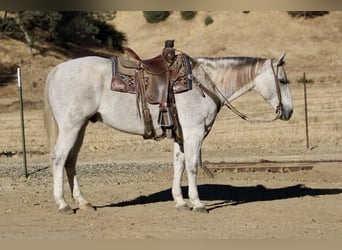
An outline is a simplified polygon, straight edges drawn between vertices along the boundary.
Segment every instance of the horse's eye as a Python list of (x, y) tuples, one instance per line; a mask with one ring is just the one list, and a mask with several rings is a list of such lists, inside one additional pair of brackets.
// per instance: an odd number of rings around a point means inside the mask
[(282, 84), (288, 84), (289, 82), (288, 83), (287, 79), (279, 79), (279, 82)]

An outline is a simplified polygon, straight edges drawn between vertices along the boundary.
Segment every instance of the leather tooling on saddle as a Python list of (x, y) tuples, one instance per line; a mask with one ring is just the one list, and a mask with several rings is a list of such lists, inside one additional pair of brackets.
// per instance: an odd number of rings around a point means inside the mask
[[(161, 54), (151, 59), (142, 60), (133, 50), (126, 48), (126, 56), (116, 57), (112, 58), (113, 71), (112, 75), (111, 90), (114, 91), (136, 94), (137, 98), (137, 105), (139, 112), (139, 116), (143, 118), (145, 128), (144, 139), (150, 139), (152, 138), (157, 140), (165, 137), (169, 138), (173, 138), (178, 142), (183, 142), (181, 127), (178, 118), (176, 105), (174, 96), (175, 94), (184, 92), (192, 89), (191, 71), (190, 58), (184, 54), (175, 54), (174, 40), (166, 40), (164, 49)], [(161, 126), (163, 130), (163, 137), (156, 137), (149, 109), (148, 104), (159, 105), (159, 113), (158, 122)]]

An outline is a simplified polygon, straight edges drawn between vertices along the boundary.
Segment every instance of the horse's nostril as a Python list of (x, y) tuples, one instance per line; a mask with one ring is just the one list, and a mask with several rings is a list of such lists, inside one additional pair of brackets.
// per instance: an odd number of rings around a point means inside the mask
[(293, 113), (293, 112), (292, 108), (291, 110), (285, 110), (287, 109), (283, 110), (282, 120), (285, 120), (286, 121), (290, 119)]
[(288, 117), (288, 121), (292, 116), (293, 112), (292, 108), (289, 112)]

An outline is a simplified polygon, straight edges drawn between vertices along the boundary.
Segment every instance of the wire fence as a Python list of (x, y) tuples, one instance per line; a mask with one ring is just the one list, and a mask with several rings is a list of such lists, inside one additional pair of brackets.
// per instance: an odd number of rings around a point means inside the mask
[[(228, 110), (221, 111), (204, 145), (204, 151), (223, 151), (230, 155), (230, 151), (240, 147), (241, 151), (248, 152), (248, 148), (257, 147), (261, 148), (260, 152), (270, 151), (275, 149), (287, 151), (289, 147), (294, 149), (290, 153), (297, 154), (306, 153), (311, 151), (305, 151), (306, 147), (304, 110), (305, 110), (303, 90), (303, 84), (293, 86), (294, 116), (289, 122), (277, 122), (270, 124), (251, 124), (241, 120)], [(310, 148), (319, 145), (321, 148), (336, 145), (334, 149), (337, 153), (342, 141), (342, 101), (342, 86), (326, 87), (331, 85), (316, 83), (318, 84), (308, 84), (307, 102), (309, 137)], [(86, 154), (98, 153), (111, 156), (118, 154), (122, 151), (139, 151), (170, 152), (170, 142), (166, 140), (160, 141), (157, 146), (154, 141), (143, 140), (139, 137), (121, 133), (98, 123), (89, 125), (81, 153)], [(20, 139), (20, 126), (17, 112), (7, 116), (1, 116), (0, 131), (7, 131), (0, 135), (1, 144), (0, 149), (6, 156), (15, 151), (19, 156), (25, 150), (20, 148), (21, 140), (25, 141), (25, 135)], [(39, 154), (47, 154), (45, 133), (40, 111), (26, 112), (26, 135), (29, 156)], [(269, 107), (262, 100), (250, 97), (237, 103), (240, 109), (253, 117), (260, 117), (265, 115), (265, 108), (270, 111)], [(8, 75), (1, 75), (0, 78), (10, 76), (18, 79), (18, 75), (12, 74)], [(15, 82), (11, 80), (8, 84)], [(249, 141), (253, 139), (254, 144)], [(8, 131), (8, 127), (13, 128)], [(304, 149), (299, 151), (297, 148)]]

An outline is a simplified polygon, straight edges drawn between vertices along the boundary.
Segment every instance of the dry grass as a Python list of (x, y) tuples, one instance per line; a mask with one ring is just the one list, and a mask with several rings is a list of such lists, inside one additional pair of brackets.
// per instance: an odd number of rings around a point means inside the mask
[[(283, 51), (287, 51), (286, 65), (294, 102), (294, 117), (288, 122), (276, 122), (269, 124), (251, 124), (241, 120), (229, 111), (223, 109), (203, 146), (205, 157), (212, 157), (220, 159), (231, 159), (231, 157), (280, 157), (288, 155), (295, 155), (303, 157), (312, 157), (316, 155), (337, 155), (341, 153), (342, 88), (341, 84), (342, 80), (341, 69), (342, 12), (332, 12), (328, 15), (309, 20), (295, 19), (288, 16), (286, 12), (272, 11), (253, 11), (249, 13), (217, 11), (213, 12), (201, 11), (193, 20), (187, 21), (181, 19), (179, 12), (175, 12), (164, 22), (156, 24), (145, 23), (141, 10), (137, 12), (119, 12), (113, 22), (117, 29), (127, 34), (128, 46), (134, 49), (143, 58), (152, 57), (159, 53), (166, 39), (174, 39), (177, 48), (194, 56), (219, 56), (236, 55), (270, 57), (278, 57)], [(27, 54), (25, 44), (1, 36), (0, 62), (17, 64), (22, 67), (28, 146), (28, 150), (34, 152), (45, 152), (45, 142), (40, 111), (31, 109), (40, 109), (45, 78), (49, 69), (68, 58), (51, 50), (44, 55), (37, 54), (32, 58)], [(92, 159), (95, 154), (104, 161), (115, 159), (138, 159), (140, 154), (153, 157), (158, 153), (161, 159), (171, 159), (172, 142), (165, 140), (161, 142), (145, 141), (142, 138), (117, 132), (101, 124), (91, 124), (88, 129), (80, 159)], [(0, 88), (1, 131), (11, 131), (3, 133), (0, 138), (0, 151), (21, 151), (18, 117), (18, 105), (16, 84)], [(238, 109), (253, 117), (273, 116), (273, 112), (262, 99), (251, 93), (242, 97), (234, 103)], [(304, 114), (303, 85), (296, 82), (304, 73), (315, 82), (308, 84), (308, 96), (311, 150), (306, 149)], [(206, 26), (203, 19), (209, 14), (215, 21), (210, 25)]]

